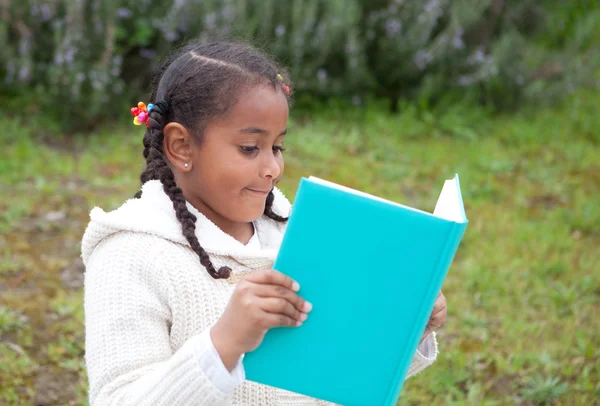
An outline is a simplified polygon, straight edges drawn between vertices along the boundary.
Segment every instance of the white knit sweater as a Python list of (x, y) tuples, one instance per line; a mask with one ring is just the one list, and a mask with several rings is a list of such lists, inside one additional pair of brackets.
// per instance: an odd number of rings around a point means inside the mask
[[(255, 224), (261, 248), (251, 245), (246, 246), (225, 233), (188, 203), (188, 209), (197, 216), (196, 235), (216, 267), (227, 265), (233, 269), (233, 276), (228, 280), (216, 280), (209, 276), (183, 235), (170, 201), (158, 180), (144, 184), (142, 198), (127, 201), (117, 210), (107, 213), (95, 207), (82, 241), (82, 257), (86, 267), (85, 280), (86, 361), (89, 380), (89, 398), (92, 405), (299, 405), (331, 405), (329, 403), (245, 380), (242, 359), (231, 373), (225, 369), (210, 339), (209, 330), (222, 314), (240, 276), (257, 269), (272, 267), (286, 226), (262, 216)], [(418, 349), (409, 371), (410, 377), (433, 363), (437, 355), (437, 343), (432, 333)], [(291, 207), (289, 201), (275, 188), (274, 212), (288, 216)]]

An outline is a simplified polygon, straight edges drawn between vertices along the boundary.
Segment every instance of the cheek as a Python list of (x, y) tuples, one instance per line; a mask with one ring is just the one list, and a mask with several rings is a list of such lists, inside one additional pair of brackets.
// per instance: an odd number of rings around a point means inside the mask
[(214, 186), (219, 186), (224, 189), (224, 192), (228, 194), (237, 194), (244, 188), (253, 183), (255, 177), (256, 169), (252, 161), (245, 159), (231, 159), (218, 168), (213, 168), (214, 171), (219, 173), (216, 177), (218, 184)]
[(280, 155), (277, 158), (277, 163), (280, 169), (280, 171), (279, 175), (275, 180), (275, 182), (277, 182), (282, 178), (284, 171), (285, 166), (284, 163), (284, 159), (282, 154), (278, 154)]

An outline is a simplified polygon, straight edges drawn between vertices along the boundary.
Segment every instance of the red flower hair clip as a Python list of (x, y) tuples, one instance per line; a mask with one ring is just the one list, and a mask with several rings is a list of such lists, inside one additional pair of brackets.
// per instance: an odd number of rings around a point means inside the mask
[(144, 124), (148, 127), (149, 125), (149, 115), (150, 111), (154, 108), (154, 104), (148, 104), (148, 106), (144, 103), (140, 101), (137, 106), (130, 109), (132, 116), (134, 116), (133, 120), (133, 124), (138, 126)]

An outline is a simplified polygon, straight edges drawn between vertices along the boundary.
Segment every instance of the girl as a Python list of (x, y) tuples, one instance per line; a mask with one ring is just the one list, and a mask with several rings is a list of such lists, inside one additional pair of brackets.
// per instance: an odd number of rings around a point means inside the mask
[[(155, 105), (133, 109), (134, 123), (148, 125), (143, 141), (146, 167), (141, 176), (142, 187), (135, 197), (110, 213), (95, 207), (82, 241), (82, 256), (86, 266), (85, 285), (86, 359), (89, 382), (89, 396), (91, 405), (324, 405), (328, 403), (245, 380), (242, 356), (258, 346), (269, 328), (280, 327), (298, 328), (308, 317), (312, 305), (297, 294), (299, 287), (295, 281), (271, 269), (285, 229), (290, 203), (275, 186), (283, 174), (283, 141), (287, 131), (290, 84), (286, 74), (261, 52), (237, 42), (186, 46), (166, 62), (152, 96)], [(409, 377), (431, 364), (438, 353), (433, 331), (445, 320), (445, 300), (441, 294), (427, 330), (411, 365)]]

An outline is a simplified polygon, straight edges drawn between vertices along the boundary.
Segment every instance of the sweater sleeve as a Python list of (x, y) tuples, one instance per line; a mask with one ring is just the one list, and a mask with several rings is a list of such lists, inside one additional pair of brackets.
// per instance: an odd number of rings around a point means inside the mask
[[(190, 338), (176, 351), (172, 350), (169, 339), (170, 321), (170, 310), (168, 304), (168, 290), (159, 270), (155, 265), (158, 252), (150, 256), (143, 249), (145, 236), (120, 233), (110, 237), (99, 245), (86, 264), (85, 288), (86, 363), (89, 381), (89, 398), (91, 406), (110, 405), (225, 405), (229, 403), (234, 383), (216, 386), (213, 379), (219, 368), (213, 364), (214, 360), (208, 352), (213, 347), (206, 342), (207, 331)], [(132, 239), (139, 240), (132, 244)]]
[(436, 360), (438, 353), (438, 346), (436, 338), (436, 333), (433, 332), (427, 336), (419, 346), (413, 358), (407, 374), (407, 379), (417, 374), (432, 364)]

